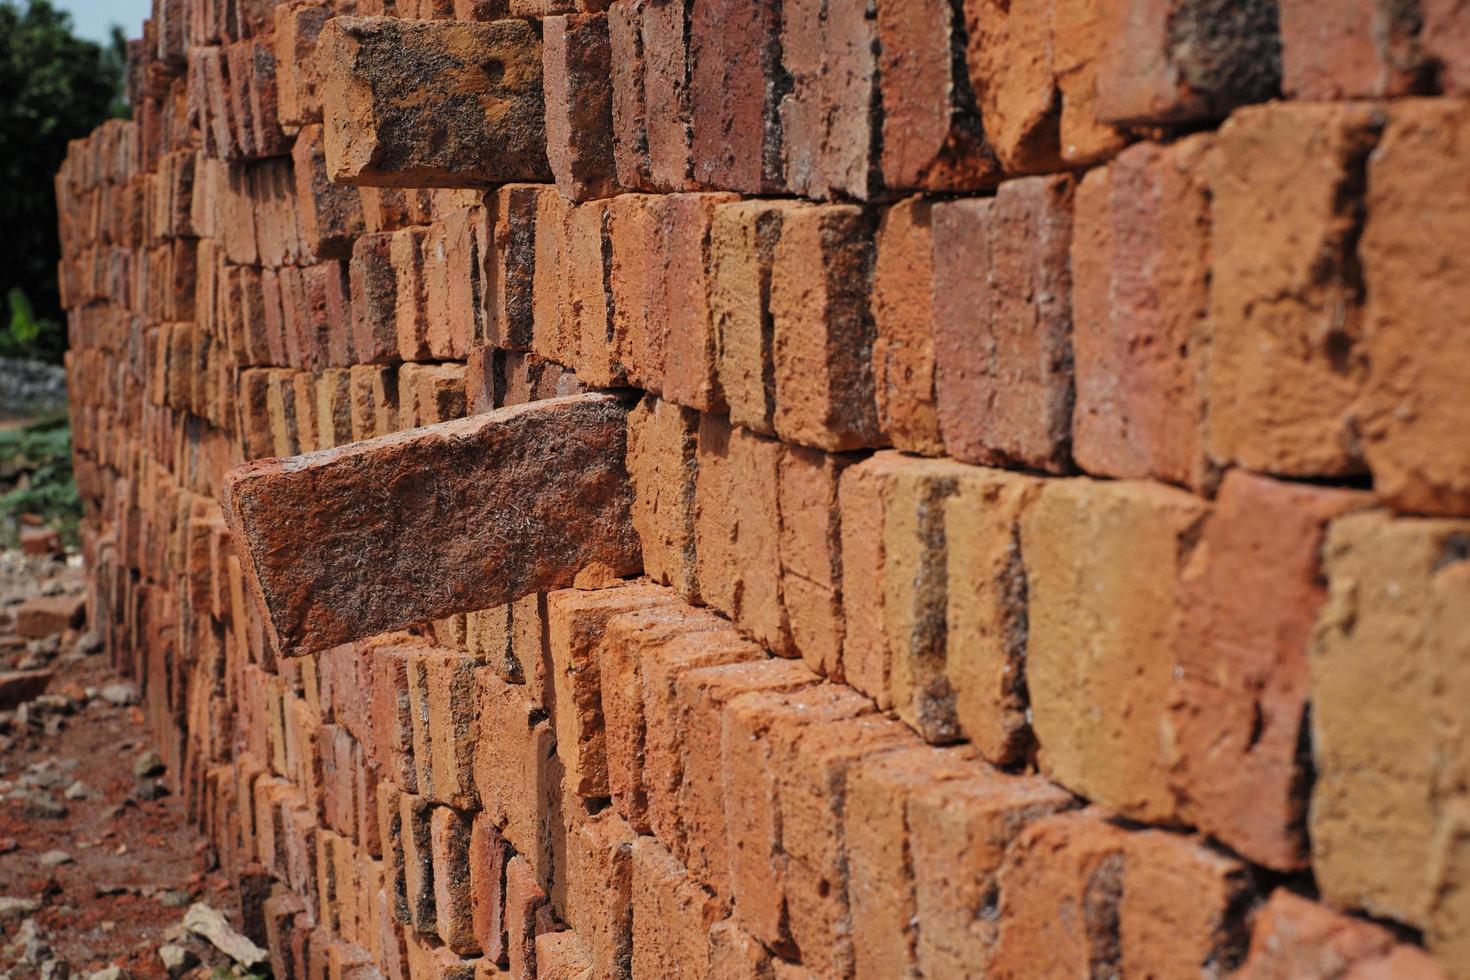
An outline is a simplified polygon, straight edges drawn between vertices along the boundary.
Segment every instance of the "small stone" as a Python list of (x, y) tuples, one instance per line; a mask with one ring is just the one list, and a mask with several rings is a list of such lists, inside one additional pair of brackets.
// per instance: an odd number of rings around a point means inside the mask
[(90, 798), (90, 790), (82, 780), (76, 780), (67, 787), (63, 794), (64, 798), (71, 801), (84, 800)]
[(0, 896), (0, 921), (21, 915), (30, 915), (40, 910), (41, 904), (40, 900), (8, 896)]
[(158, 953), (165, 969), (171, 977), (177, 977), (193, 967), (200, 961), (192, 951), (180, 946), (172, 944), (167, 944), (159, 948)]
[(141, 754), (135, 761), (133, 767), (133, 774), (140, 778), (154, 777), (162, 774), (166, 769), (165, 763), (157, 751), (151, 749)]
[(23, 801), (23, 811), (25, 815), (34, 819), (62, 819), (69, 813), (67, 806), (43, 793), (35, 792), (22, 792), (14, 796)]
[(143, 801), (151, 801), (160, 799), (169, 794), (169, 788), (159, 779), (144, 779), (139, 782), (133, 793), (135, 799)]
[(167, 908), (181, 908), (187, 906), (190, 902), (190, 897), (187, 892), (178, 890), (164, 890), (157, 896), (159, 904)]
[(103, 969), (92, 972), (87, 975), (86, 980), (129, 980), (130, 976), (127, 971), (117, 965), (113, 965)]
[(74, 858), (66, 852), (57, 849), (53, 849), (42, 854), (39, 859), (39, 863), (44, 867), (53, 868), (66, 864), (74, 863)]
[(137, 702), (137, 694), (135, 688), (130, 684), (118, 682), (106, 685), (100, 691), (101, 698), (113, 706), (120, 707), (131, 705)]
[(233, 929), (222, 914), (205, 903), (194, 903), (185, 914), (184, 927), (205, 939), (234, 961), (248, 967), (268, 960), (268, 953)]

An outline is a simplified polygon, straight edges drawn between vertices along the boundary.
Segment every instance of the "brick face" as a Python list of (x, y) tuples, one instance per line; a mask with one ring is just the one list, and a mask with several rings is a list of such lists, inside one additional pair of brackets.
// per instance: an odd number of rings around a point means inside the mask
[(1462, 0), (292, 0), (159, 0), (130, 70), (132, 114), (72, 143), (56, 181), (73, 447), (91, 634), (142, 693), (141, 711), (282, 977), (414, 980), (1044, 976), (1470, 977), (1470, 755), (1465, 746), (1470, 588), (1470, 428), (1464, 259), (1470, 20)]

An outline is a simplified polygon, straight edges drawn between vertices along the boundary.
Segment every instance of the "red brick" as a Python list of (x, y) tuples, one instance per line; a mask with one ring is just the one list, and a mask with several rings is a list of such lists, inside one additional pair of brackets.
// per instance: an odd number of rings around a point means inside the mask
[(885, 210), (877, 233), (872, 298), (875, 331), (873, 370), (879, 424), (886, 440), (899, 449), (930, 456), (944, 453), (935, 408), (935, 378), (934, 341), (932, 207), (924, 198), (910, 198)]
[(547, 598), (547, 632), (552, 665), (555, 706), (552, 712), (557, 738), (558, 754), (566, 768), (569, 789), (580, 796), (590, 798), (610, 797), (597, 648), (610, 620), (620, 614), (666, 602), (666, 591), (644, 583), (625, 587), (589, 592), (567, 590), (551, 593)]
[(1425, 52), (1440, 64), (1439, 83), (1446, 92), (1461, 95), (1470, 92), (1470, 13), (1456, 0), (1426, 0), (1423, 4), (1423, 24), (1421, 36)]
[(1211, 342), (1207, 382), (1208, 450), (1214, 461), (1287, 476), (1343, 476), (1362, 469), (1351, 412), (1363, 378), (1360, 296), (1353, 272), (1353, 245), (1360, 230), (1357, 193), (1366, 159), (1376, 140), (1377, 114), (1369, 105), (1282, 105), (1238, 111), (1219, 131), (1212, 184)]
[(973, 92), (955, 77), (954, 48), (964, 27), (955, 6), (943, 0), (924, 0), (918, 5), (890, 0), (876, 5), (879, 46), (878, 65), (883, 113), (882, 170), (884, 184), (892, 189), (961, 190), (984, 186), (999, 177), (999, 165), (985, 138)]
[(629, 383), (653, 393), (663, 391), (667, 318), (662, 306), (666, 289), (664, 277), (665, 259), (659, 210), (663, 205), (660, 197), (641, 194), (622, 194), (608, 201), (607, 232), (611, 253), (608, 273), (613, 309), (612, 350), (618, 361), (625, 367)]
[(483, 669), (478, 673), (480, 737), (476, 752), (476, 785), (483, 805), (510, 845), (518, 852), (536, 879), (548, 887), (556, 875), (556, 864), (564, 859), (564, 838), (558, 830), (554, 841), (552, 828), (560, 824), (562, 799), (560, 764), (554, 753), (555, 737), (549, 722), (534, 716), (523, 687), (504, 684), (491, 670)]
[(438, 649), (412, 653), (407, 665), (408, 699), (412, 717), (412, 736), (417, 793), (429, 801), (462, 809), (472, 809), (479, 805), (473, 779), (476, 726), (475, 719), (474, 659), (456, 652)]
[(632, 948), (632, 855), (636, 836), (625, 821), (611, 810), (604, 810), (571, 832), (566, 905), (563, 913), (574, 934), (580, 938), (594, 977), (626, 978), (631, 976)]
[(997, 936), (1004, 923), (996, 908), (1002, 862), (1013, 840), (1032, 822), (1070, 807), (1074, 803), (1067, 793), (1037, 776), (1013, 776), (975, 763), (970, 775), (913, 788), (907, 806), (908, 837), (917, 921), (916, 959), (923, 976), (958, 975), (991, 968)]
[(589, 957), (577, 933), (570, 931), (558, 932), (544, 932), (535, 938), (536, 968), (536, 980), (593, 980), (594, 975)]
[(618, 193), (614, 173), (612, 118), (613, 90), (608, 18), (603, 13), (548, 17), (542, 22), (547, 154), (560, 192), (573, 201), (585, 201)]
[(772, 344), (776, 398), (774, 426), (783, 441), (836, 451), (875, 446), (880, 441), (869, 350), (873, 340), (872, 318), (867, 303), (867, 283), (872, 250), (868, 218), (861, 209), (847, 204), (794, 210), (785, 216), (773, 261), (770, 304), (774, 327)]
[(278, 113), (283, 126), (301, 126), (320, 121), (322, 112), (320, 88), (321, 80), (313, 57), (317, 40), (327, 20), (333, 12), (329, 4), (278, 4), (274, 13), (274, 47), (277, 66)]
[(1326, 596), (1319, 557), (1329, 520), (1372, 503), (1369, 496), (1340, 490), (1292, 485), (1236, 471), (1228, 474), (1182, 579), (1183, 628), (1180, 637), (1179, 668), (1170, 707), (1177, 753), (1172, 780), (1185, 801), (1186, 819), (1254, 862), (1286, 871), (1305, 867), (1306, 773), (1300, 758), (1309, 670), (1306, 656), (1314, 623)]
[(1001, 976), (1043, 975), (1052, 976), (1085, 975), (1097, 967), (1119, 972), (1118, 906), (1124, 895), (1126, 833), (1089, 812), (1041, 817), (1024, 829), (1008, 849), (997, 876), (1000, 896), (999, 933), (988, 959), (990, 971)]
[(1153, 483), (1050, 481), (1022, 519), (1021, 547), (1026, 569), (1028, 596), (1027, 682), (1042, 771), (1062, 785), (1133, 819), (1165, 823), (1179, 818), (1179, 803), (1169, 782), (1168, 698), (1176, 670), (1181, 623), (1176, 592), (1179, 576), (1210, 507), (1187, 493)]
[(666, 606), (622, 615), (609, 622), (608, 633), (599, 651), (602, 701), (606, 725), (609, 779), (615, 809), (639, 833), (650, 833), (647, 774), (645, 756), (647, 732), (642, 669), (648, 651), (673, 638), (708, 630), (729, 628), (724, 620), (673, 600)]
[[(795, 843), (796, 822), (787, 830), (787, 811), (810, 833), (810, 821), (799, 818), (798, 806), (808, 813), (815, 812), (805, 792), (798, 792), (789, 807), (784, 798), (800, 748), (799, 735), (810, 726), (829, 724), (871, 713), (872, 704), (845, 687), (820, 685), (788, 694), (764, 692), (747, 694), (728, 703), (723, 713), (721, 735), (726, 818), (730, 842), (731, 874), (737, 921), (773, 950), (791, 957), (799, 955), (791, 920), (800, 913), (791, 907), (792, 900), (811, 897), (820, 862), (810, 861), (793, 874), (786, 848)], [(824, 829), (815, 832), (819, 839), (805, 842), (806, 852), (835, 846), (840, 824), (829, 819)], [(836, 937), (824, 936), (818, 941), (817, 914), (803, 915), (804, 939), (825, 944), (829, 955)], [(829, 893), (843, 883), (829, 880)], [(807, 760), (820, 766), (821, 757)], [(816, 949), (809, 950), (813, 956), (823, 955)], [(820, 787), (802, 787), (815, 793)]]
[(461, 187), (541, 178), (547, 174), (540, 41), (529, 25), (512, 19), (486, 24), (366, 18), (333, 18), (322, 32), (316, 59), (322, 73), (328, 166), (335, 181), (384, 186), (436, 186)]
[(354, 240), (365, 232), (365, 220), (360, 196), (356, 188), (332, 184), (327, 174), (322, 129), (317, 125), (305, 126), (297, 136), (292, 153), (296, 185), (297, 203), (304, 243), (308, 250), (319, 259), (349, 259), (352, 254)]
[(789, 79), (790, 90), (783, 95), (780, 105), (782, 132), (782, 172), (787, 188), (794, 194), (810, 197), (826, 196), (826, 183), (821, 168), (821, 155), (825, 133), (822, 79), (826, 62), (823, 44), (823, 23), (826, 7), (820, 0), (790, 0), (782, 5), (781, 44), (783, 66)]
[(510, 858), (506, 874), (506, 927), (508, 939), (507, 953), (510, 976), (516, 980), (536, 980), (536, 938), (542, 933), (551, 931), (551, 909), (545, 894), (537, 884), (529, 866), (523, 858), (518, 856)]
[(763, 434), (773, 435), (775, 406), (774, 359), (770, 297), (772, 266), (784, 216), (791, 208), (803, 206), (799, 201), (741, 201), (716, 208), (710, 232), (709, 305), (718, 347), (718, 377), (733, 423)]
[(1098, 114), (1105, 122), (1134, 124), (1172, 124), (1221, 118), (1236, 106), (1274, 98), (1281, 83), (1277, 5), (1266, 0), (1251, 0), (1229, 10), (1178, 0), (1106, 0), (1099, 30), (1111, 40), (1102, 57), (1097, 78)]
[(935, 207), (935, 340), (937, 409), (947, 451), (961, 461), (1062, 471), (1068, 466), (1072, 395), (1070, 238), (1073, 182), (1070, 177), (1037, 177), (1004, 183), (993, 202), (963, 201)]
[(702, 667), (763, 660), (764, 652), (726, 624), (711, 624), (709, 629), (696, 618), (688, 629), (671, 631), (668, 635), (643, 644), (643, 659), (638, 672), (643, 686), (642, 702), (646, 725), (643, 783), (647, 794), (649, 823), (654, 833), (682, 863), (692, 862), (683, 817), (682, 788), (689, 773), (687, 740), (692, 735), (691, 719), (681, 711), (676, 689), (681, 675)]
[(733, 196), (721, 194), (681, 194), (659, 198), (654, 206), (661, 228), (661, 267), (656, 270), (662, 292), (654, 292), (650, 329), (653, 348), (663, 347), (664, 355), (661, 394), (670, 401), (707, 412), (725, 412), (727, 408), (717, 373), (717, 336), (708, 303), (708, 275), (710, 268), (710, 228), (717, 208), (734, 200)]
[(642, 33), (644, 118), (650, 189), (665, 191), (689, 190), (692, 181), (690, 84), (686, 26), (689, 20), (689, 0), (669, 0), (660, 4), (645, 4), (640, 7), (639, 18)]
[(536, 186), (511, 184), (500, 188), (487, 198), (487, 222), (490, 228), (485, 277), (488, 329), (488, 340), (499, 348), (517, 351), (530, 351), (533, 339), (534, 271), (538, 253), (536, 229), (538, 196), (545, 191)]
[(693, 880), (681, 864), (656, 839), (640, 836), (633, 845), (633, 941), (632, 970), (634, 976), (686, 976), (699, 979), (708, 976), (707, 934), (719, 916), (714, 898)]
[(538, 194), (535, 211), (534, 234), (533, 296), (534, 326), (531, 349), (541, 358), (565, 365), (573, 365), (576, 348), (575, 321), (570, 321), (568, 297), (571, 258), (568, 227), (573, 207), (551, 188), (542, 188)]
[(779, 192), (782, 188), (780, 151), (779, 86), (770, 82), (781, 72), (779, 37), (781, 5), (777, 0), (757, 0), (749, 4), (731, 5), (693, 3), (689, 19), (689, 96), (692, 136), (693, 179), (700, 185), (752, 194)]
[(863, 760), (849, 771), (843, 817), (848, 866), (855, 975), (866, 977), (920, 976), (916, 957), (918, 937), (923, 925), (918, 918), (912, 865), (908, 802), (913, 793), (976, 773), (970, 748), (938, 749), (916, 745)]
[(589, 387), (620, 387), (626, 383), (625, 369), (615, 356), (615, 325), (608, 274), (611, 256), (611, 244), (608, 231), (608, 204), (599, 201), (577, 206), (569, 217), (566, 255), (569, 297), (569, 305), (563, 312), (563, 331), (569, 345), (570, 364)]
[(1212, 964), (1223, 971), (1236, 967), (1243, 955), (1247, 939), (1245, 919), (1253, 898), (1250, 871), (1242, 861), (1191, 839), (1160, 831), (1147, 831), (1129, 835), (1126, 851), (1124, 885), (1118, 909), (1122, 970), (1124, 976), (1159, 976), (1198, 964)]
[(1465, 142), (1470, 133), (1470, 101), (1435, 99), (1394, 102), (1382, 141), (1368, 160), (1367, 220), (1357, 249), (1366, 296), (1363, 325), (1369, 376), (1363, 403), (1356, 407), (1366, 459), (1373, 472), (1375, 492), (1397, 509), (1450, 516), (1470, 514), (1470, 454), (1462, 436), (1470, 422), (1470, 409), (1458, 385), (1470, 361), (1470, 347), (1463, 330), (1456, 330), (1464, 308), (1464, 256), (1456, 244), (1465, 238)]
[[(636, 537), (628, 517), (633, 495), (624, 470), (627, 407), (614, 396), (584, 395), (428, 427), (407, 438), (382, 440), (316, 454), (288, 471), (278, 461), (250, 464), (232, 471), (225, 484), (226, 517), (246, 559), (253, 590), (270, 612), (273, 645), (316, 650), (389, 629), (499, 604), (542, 589), (564, 585), (588, 564), (600, 563), (625, 574), (638, 568)], [(519, 493), (494, 474), (441, 456), (461, 454), (474, 445), (511, 438), (518, 432), (529, 440), (540, 463), (533, 471), (510, 464), (512, 469), (550, 495), (540, 513), (523, 508), (515, 517), (516, 533), (535, 535), (534, 554), (565, 559), (560, 569), (522, 567), (507, 580), (485, 563), (464, 565), (459, 555), (482, 552), (459, 535), (466, 524), (420, 503), (429, 496), (421, 480), (428, 474), (452, 475), (480, 493)], [(370, 476), (376, 466), (418, 475), (397, 487), (414, 498), (417, 520), (403, 524), (403, 511), (393, 494), (374, 498), (394, 514), (388, 524), (376, 523), (362, 493), (381, 490), (393, 476)], [(395, 565), (420, 584), (391, 604), (379, 590), (358, 591), (351, 570), (376, 576)], [(314, 510), (334, 493), (361, 502), (348, 521), (357, 537), (344, 537), (339, 513)], [(580, 426), (577, 451), (568, 456), (533, 432), (564, 432), (567, 424)], [(500, 535), (489, 553), (505, 560), (531, 557)], [(564, 507), (571, 498), (594, 504), (589, 526)], [(384, 564), (372, 559), (363, 532), (393, 552)], [(552, 491), (556, 474), (573, 477), (577, 487), (568, 498)], [(453, 514), (464, 515), (468, 500), (462, 489), (437, 498), (454, 501)], [(289, 530), (294, 544), (274, 553), (272, 535)], [(440, 582), (438, 589), (424, 591), (426, 570)], [(312, 601), (293, 606), (288, 596), (310, 593)], [(317, 550), (302, 550), (301, 540), (316, 540)], [(389, 525), (401, 532), (384, 539), (381, 530)], [(501, 535), (492, 521), (480, 531)], [(511, 457), (498, 452), (495, 456), (504, 466)], [(597, 447), (612, 454), (600, 459), (593, 450)], [(558, 537), (571, 549), (555, 547)]]
[(801, 447), (789, 447), (779, 456), (778, 495), (780, 526), (780, 592), (792, 644), (808, 667), (819, 674), (840, 677), (845, 626), (842, 593), (841, 511), (839, 505), (839, 478), (853, 459)]
[(1051, 48), (1052, 68), (1061, 102), (1059, 137), (1061, 161), (1069, 167), (1098, 163), (1116, 154), (1130, 138), (1125, 129), (1110, 125), (1099, 118), (1098, 101), (1098, 77), (1112, 37), (1107, 31), (1108, 0), (1053, 0)]
[(886, 634), (884, 576), (886, 536), (885, 523), (892, 482), (906, 464), (902, 455), (885, 453), (843, 471), (839, 489), (842, 589), (845, 621), (840, 672), (828, 672), (873, 699), (880, 709), (886, 710), (894, 706), (891, 687), (892, 660)]
[(645, 4), (642, 0), (614, 0), (607, 9), (612, 93), (611, 115), (613, 128), (613, 150), (616, 179), (621, 186), (633, 189), (651, 189), (651, 167), (649, 155), (644, 77), (645, 68), (642, 23)]
[(473, 934), (486, 960), (499, 961), (505, 956), (504, 914), (506, 863), (510, 859), (507, 844), (487, 812), (473, 815), (467, 861), (470, 879), (470, 897)]
[(470, 817), (448, 807), (435, 807), (431, 819), (431, 844), (436, 933), (447, 946), (462, 955), (478, 954), (480, 949), (475, 932), (471, 905), (472, 883), (469, 860), (471, 825)]
[(380, 362), (396, 358), (398, 351), (396, 318), (398, 281), (392, 260), (393, 235), (379, 234), (358, 238), (354, 244), (350, 267), (352, 330), (352, 346), (355, 357), (364, 362)]
[(643, 399), (629, 416), (627, 468), (634, 486), (632, 521), (642, 543), (644, 571), (651, 579), (674, 588), (685, 600), (698, 600), (698, 591), (695, 547), (696, 437), (699, 416), (693, 411), (651, 396)]
[(966, 61), (973, 90), (978, 94), (985, 132), (991, 147), (1008, 173), (1042, 173), (1060, 169), (1060, 98), (1056, 88), (1051, 53), (1053, 3), (1006, 4), (998, 0), (963, 0), (966, 27)]
[[(1387, 969), (1396, 956), (1417, 959), (1412, 948), (1397, 944), (1393, 933), (1376, 923), (1342, 914), (1278, 887), (1258, 913), (1252, 933), (1249, 956), (1238, 975), (1246, 980), (1286, 980), (1297, 977), (1334, 975), (1361, 978), (1422, 975), (1408, 972), (1393, 972)], [(1426, 978), (1438, 975), (1416, 963)], [(1406, 967), (1411, 963), (1399, 960)]]
[(1125, 478), (1152, 477), (1193, 487), (1202, 487), (1209, 475), (1201, 435), (1203, 354), (1208, 343), (1209, 199), (1201, 158), (1211, 143), (1200, 136), (1167, 147), (1146, 142), (1123, 152), (1111, 166), (1090, 172), (1078, 186), (1072, 254), (1076, 403), (1073, 419), (1073, 451), (1079, 466), (1090, 473)]
[(406, 924), (419, 933), (434, 934), (437, 924), (432, 855), (432, 805), (422, 797), (405, 792), (399, 795), (399, 832), (401, 836), (403, 855), (403, 891), (406, 901)]
[(1280, 12), (1282, 91), (1287, 97), (1305, 100), (1326, 101), (1349, 98), (1371, 98), (1409, 94), (1421, 86), (1427, 68), (1419, 43), (1420, 11), (1388, 0), (1350, 0), (1344, 3), (1319, 0), (1279, 0)]

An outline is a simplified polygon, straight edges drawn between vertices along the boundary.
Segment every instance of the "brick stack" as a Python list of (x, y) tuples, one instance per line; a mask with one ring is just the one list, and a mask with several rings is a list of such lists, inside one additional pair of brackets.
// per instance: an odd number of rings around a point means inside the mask
[[(75, 144), (59, 179), (75, 437), (95, 621), (117, 663), (142, 682), (147, 713), (194, 816), (213, 837), (283, 978), (814, 977), (1470, 976), (1470, 42), (1470, 13), (1457, 0), (575, 0), (157, 0), (131, 76), (134, 116)], [(603, 388), (634, 389), (625, 456), (643, 575), (592, 569), (570, 587), (308, 654), (274, 647), (217, 502), (225, 473), (241, 461), (323, 449), (538, 400)], [(480, 540), (451, 516), (416, 533)], [(328, 510), (380, 489), (360, 484), (320, 502)]]

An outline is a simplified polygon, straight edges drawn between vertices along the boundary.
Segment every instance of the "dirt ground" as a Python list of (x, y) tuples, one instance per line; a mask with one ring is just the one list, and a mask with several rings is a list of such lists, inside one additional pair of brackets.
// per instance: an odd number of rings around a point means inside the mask
[[(36, 595), (81, 596), (83, 583), (78, 559), (30, 557), (13, 550), (0, 550), (0, 671), (49, 668), (54, 672), (46, 693), (20, 704), (0, 702), (0, 777), (0, 977), (84, 977), (114, 965), (135, 978), (170, 976), (159, 949), (170, 944), (178, 946), (173, 976), (241, 974), (211, 946), (180, 925), (190, 904), (201, 901), (236, 918), (226, 879), (217, 872), (213, 848), (185, 821), (180, 799), (168, 790), (170, 780), (151, 750), (133, 686), (110, 670), (94, 639), (73, 628), (39, 639), (16, 636), (16, 617), (26, 600)], [(97, 980), (121, 980), (110, 971)]]

